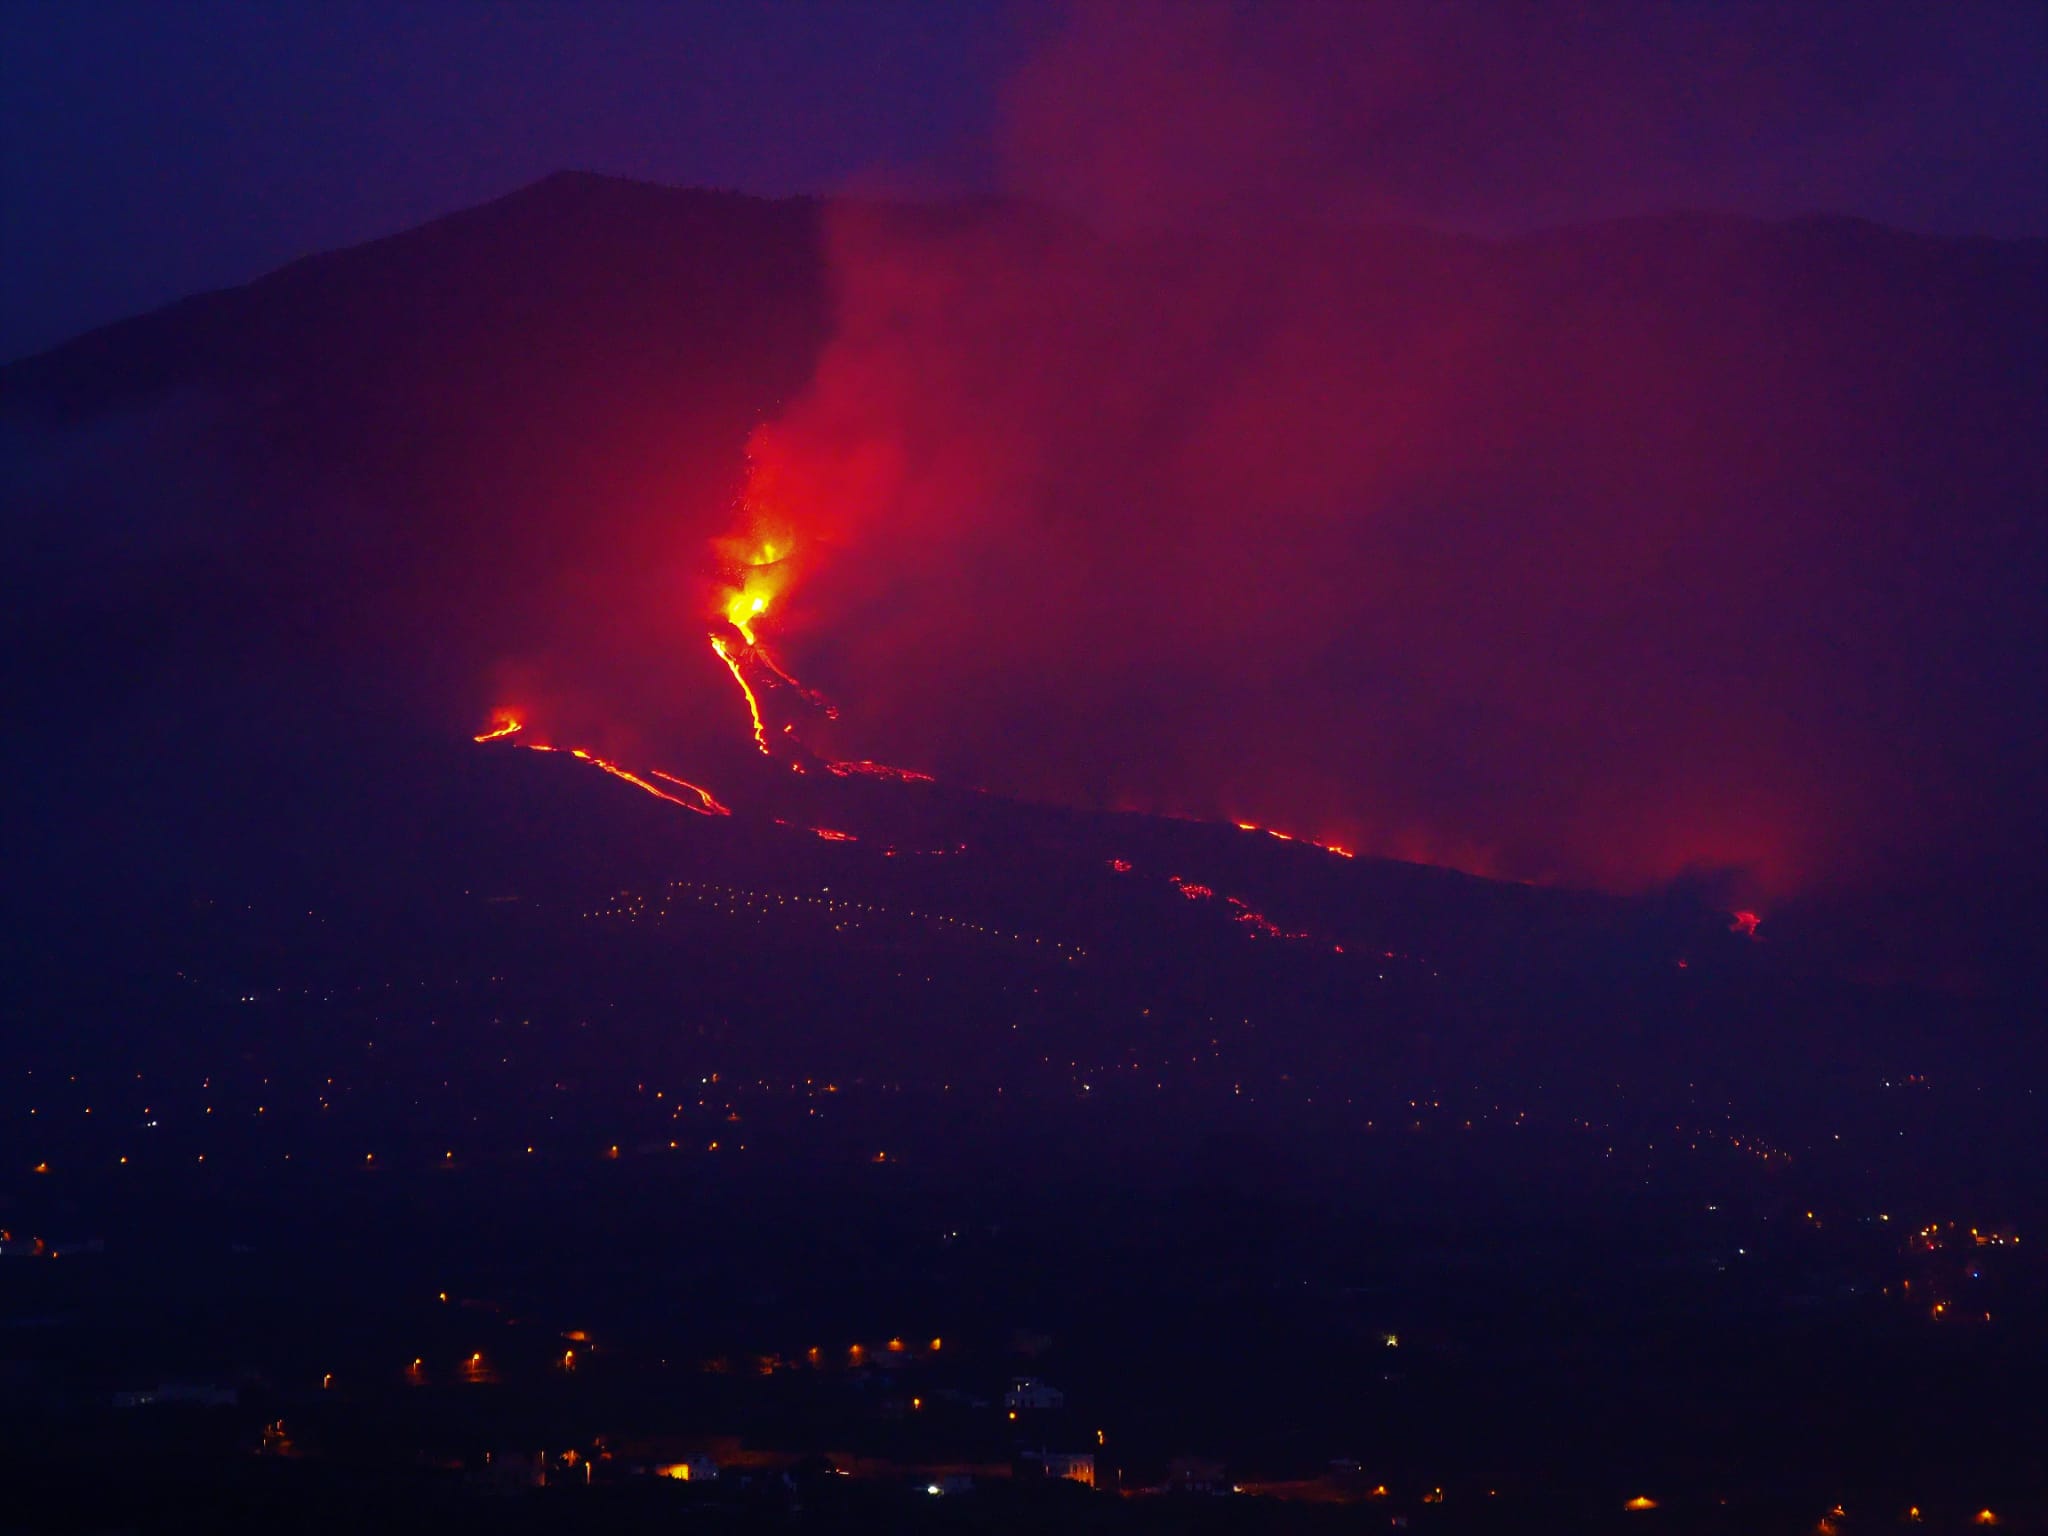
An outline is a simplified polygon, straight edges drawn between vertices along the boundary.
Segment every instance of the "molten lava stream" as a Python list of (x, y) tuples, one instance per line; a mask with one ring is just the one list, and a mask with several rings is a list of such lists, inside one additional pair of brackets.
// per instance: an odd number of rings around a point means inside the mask
[(1355, 850), (1344, 846), (1325, 843), (1312, 838), (1301, 837), (1269, 828), (1265, 828), (1250, 822), (1240, 820), (1233, 823), (1241, 831), (1260, 833), (1288, 842), (1300, 841), (1334, 855), (1348, 859), (1356, 858)]
[[(722, 807), (715, 811), (673, 795), (626, 769), (579, 748), (571, 750), (571, 755), (579, 760), (587, 762), (655, 797), (702, 815), (729, 814)], [(686, 786), (694, 790), (697, 786)]]
[(507, 737), (522, 730), (524, 723), (515, 718), (505, 718), (484, 733), (476, 735), (472, 739), (477, 743), (485, 743)]
[[(726, 666), (741, 690), (751, 718), (754, 742), (764, 755), (772, 756), (756, 695), (744, 676), (738, 660), (723, 637), (714, 635), (709, 638), (712, 649)], [(741, 634), (747, 634), (745, 628), (741, 626)]]
[(820, 692), (803, 684), (779, 664), (765, 646), (750, 642), (752, 657), (760, 662), (771, 674), (796, 692), (807, 702), (824, 713), (828, 719), (836, 720), (839, 716), (838, 708)]
[(708, 815), (730, 816), (732, 812), (715, 798), (708, 789), (658, 769), (650, 769), (653, 776), (688, 790), (700, 797), (702, 805), (690, 807)]

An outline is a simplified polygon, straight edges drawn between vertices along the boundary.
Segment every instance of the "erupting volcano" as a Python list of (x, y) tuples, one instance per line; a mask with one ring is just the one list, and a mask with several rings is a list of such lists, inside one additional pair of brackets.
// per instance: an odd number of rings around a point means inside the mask
[[(790, 557), (793, 541), (785, 540), (722, 540), (717, 547), (723, 572), (712, 617), (722, 627), (707, 635), (708, 647), (737, 687), (745, 707), (752, 745), (763, 757), (783, 761), (800, 775), (816, 764), (838, 779), (865, 778), (905, 784), (935, 782), (930, 774), (865, 759), (839, 760), (823, 756), (801, 737), (796, 719), (782, 720), (774, 734), (763, 701), (785, 695), (801, 702), (800, 713), (837, 721), (840, 711), (821, 693), (803, 683), (771, 651), (762, 632), (763, 622), (789, 589), (793, 573)], [(648, 768), (643, 775), (584, 747), (561, 749), (643, 792), (703, 816), (731, 816), (732, 810), (704, 786), (662, 769)], [(493, 712), (490, 726), (472, 737), (477, 744), (497, 743), (526, 730), (527, 720), (510, 709)], [(810, 828), (827, 841), (856, 841), (854, 834), (822, 828)], [(558, 750), (552, 743), (529, 741), (524, 744), (544, 753)], [(657, 779), (687, 794), (687, 799), (651, 781)]]
[[(864, 758), (836, 758), (820, 752), (798, 727), (807, 720), (839, 721), (841, 711), (819, 691), (803, 683), (771, 650), (766, 632), (774, 617), (784, 612), (797, 579), (796, 538), (786, 534), (778, 538), (725, 538), (714, 543), (720, 575), (714, 581), (707, 646), (740, 692), (752, 747), (762, 756), (802, 776), (817, 768), (839, 781), (865, 780), (900, 785), (935, 784), (933, 774)], [(706, 817), (731, 817), (735, 812), (707, 787), (663, 769), (648, 767), (643, 774), (583, 747), (557, 749), (552, 743), (528, 740), (518, 744), (543, 753), (560, 750), (653, 797)], [(1233, 922), (1253, 938), (1317, 942), (1311, 930), (1282, 927), (1242, 896), (1223, 895)], [(1349, 862), (1358, 856), (1352, 847), (1232, 817), (1226, 823), (1241, 832), (1315, 850)], [(489, 727), (472, 737), (479, 744), (498, 743), (528, 730), (523, 710), (494, 710)], [(861, 840), (857, 833), (773, 814), (772, 802), (766, 819), (778, 826), (804, 829), (824, 841), (850, 844)], [(1173, 875), (1168, 884), (1184, 898), (1200, 902), (1220, 899), (1215, 887)], [(1761, 920), (1752, 910), (1729, 912), (1730, 931), (1754, 940)], [(1110, 863), (1115, 873), (1131, 873), (1131, 862), (1117, 858)], [(777, 712), (775, 701), (797, 701)], [(1332, 943), (1333, 953), (1345, 954), (1344, 945)]]

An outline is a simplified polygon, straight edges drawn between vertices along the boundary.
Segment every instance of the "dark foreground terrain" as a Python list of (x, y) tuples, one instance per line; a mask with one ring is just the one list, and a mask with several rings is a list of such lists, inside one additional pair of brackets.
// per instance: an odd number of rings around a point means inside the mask
[[(442, 885), (296, 908), (254, 900), (158, 912), (107, 951), (87, 932), (15, 972), (18, 1037), (0, 1103), (0, 1405), (13, 1472), (3, 1525), (20, 1530), (429, 1529), (1343, 1530), (1784, 1532), (1889, 1527), (1918, 1507), (1924, 1529), (2039, 1528), (2048, 1429), (2040, 1101), (2014, 1022), (1992, 1007), (1818, 979), (1706, 907), (1582, 899), (1335, 856), (1227, 828), (1051, 813), (909, 786), (833, 808), (865, 841), (690, 817), (569, 764), (465, 745), (445, 765), (477, 835)], [(576, 831), (573, 857), (497, 836), (498, 821)], [(589, 847), (637, 849), (611, 884), (578, 871)]]

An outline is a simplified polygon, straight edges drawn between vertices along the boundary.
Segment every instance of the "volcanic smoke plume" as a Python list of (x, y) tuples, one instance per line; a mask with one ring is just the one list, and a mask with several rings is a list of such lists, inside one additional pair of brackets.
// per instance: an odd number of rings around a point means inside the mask
[(1383, 206), (1362, 153), (1352, 185), (1323, 150), (1349, 124), (1236, 36), (1241, 17), (1176, 11), (1170, 27), (1090, 7), (1015, 85), (1004, 146), (1016, 199), (943, 211), (848, 200), (828, 216), (837, 328), (806, 391), (754, 437), (749, 501), (756, 519), (798, 545), (775, 633), (793, 668), (846, 705), (857, 751), (1029, 796), (1252, 821), (1480, 871), (1626, 887), (1711, 870), (1767, 901), (1853, 882), (1909, 884), (1927, 870), (2042, 846), (2037, 802), (2041, 506), (2038, 249), (1944, 245), (1823, 219), (1778, 226), (1687, 216), (1490, 243), (1351, 219)]

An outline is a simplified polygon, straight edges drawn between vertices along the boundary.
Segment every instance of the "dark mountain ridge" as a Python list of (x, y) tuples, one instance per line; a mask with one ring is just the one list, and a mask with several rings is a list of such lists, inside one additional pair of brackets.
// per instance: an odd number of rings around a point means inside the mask
[[(243, 858), (268, 859), (260, 809), (302, 827), (300, 841), (331, 840), (338, 861), (361, 845), (356, 821), (411, 795), (411, 776), (397, 765), (419, 744), (461, 738), (508, 687), (560, 688), (560, 656), (574, 655), (579, 698), (595, 747), (622, 751), (685, 740), (681, 762), (740, 769), (729, 697), (704, 653), (689, 584), (707, 541), (724, 529), (743, 471), (746, 436), (806, 385), (833, 323), (824, 206), (561, 174), (497, 201), (346, 251), (305, 258), (254, 283), (195, 297), (0, 368), (1, 443), (23, 596), (9, 614), (9, 773), (40, 810), (23, 866), (88, 891), (116, 869), (223, 877)], [(1955, 521), (1938, 539), (1898, 509), (1875, 503), (1862, 531), (1828, 530), (1917, 562), (1926, 591), (1897, 593), (1908, 624), (1919, 609), (1948, 611), (1968, 584), (1953, 574), (1997, 568), (2000, 598), (1977, 605), (1963, 659), (1999, 657), (2013, 702), (1995, 752), (1978, 769), (1986, 803), (2006, 808), (2008, 836), (1990, 850), (1959, 848), (1948, 880), (1950, 896), (1928, 902), (1925, 946), (1992, 933), (1989, 972), (1980, 953), (1962, 973), (1977, 981), (2026, 975), (2044, 842), (2027, 681), (2041, 670), (2021, 624), (2042, 571), (2044, 242), (1928, 240), (1845, 220), (1647, 218), (1496, 242), (1403, 230), (1351, 230), (1329, 237), (1332, 260), (1352, 259), (1423, 329), (1464, 306), (1524, 341), (1499, 375), (1471, 379), (1470, 392), (1554, 442), (1561, 487), (1585, 480), (1589, 464), (1626, 493), (1641, 463), (1676, 446), (1703, 466), (1757, 456), (1779, 495), (1881, 471), (1932, 501), (1958, 497)], [(1591, 324), (1666, 333), (1715, 381), (1713, 401), (1764, 389), (1724, 420), (1700, 420), (1693, 395), (1651, 396), (1564, 340)], [(1770, 408), (1775, 346), (1823, 357), (1843, 388), (1807, 454), (1758, 438), (1754, 410)], [(1611, 402), (1612, 421), (1563, 415), (1527, 371), (1561, 356), (1587, 371), (1592, 398)], [(1877, 444), (1858, 437), (1865, 419), (1910, 420), (1905, 436)], [(1796, 567), (1822, 545), (1795, 540), (1773, 553)], [(986, 207), (940, 208), (918, 216), (971, 221)]]

